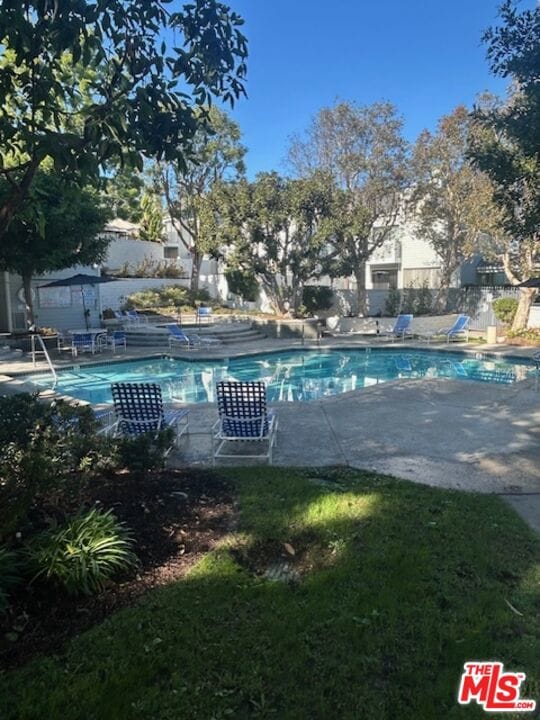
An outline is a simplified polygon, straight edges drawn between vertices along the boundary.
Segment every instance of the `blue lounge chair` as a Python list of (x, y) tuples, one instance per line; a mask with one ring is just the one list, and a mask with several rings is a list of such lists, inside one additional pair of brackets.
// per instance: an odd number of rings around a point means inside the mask
[(169, 347), (171, 350), (174, 345), (183, 345), (189, 350), (195, 349), (196, 345), (199, 343), (191, 336), (186, 335), (180, 326), (176, 325), (167, 325), (167, 329), (170, 333), (169, 338)]
[(272, 411), (267, 411), (267, 395), (265, 383), (259, 381), (249, 382), (223, 381), (216, 384), (217, 401), (219, 417), (213, 428), (213, 464), (217, 458), (238, 458), (239, 454), (228, 454), (222, 450), (229, 443), (264, 443), (267, 447), (266, 452), (255, 454), (242, 454), (241, 457), (265, 459), (271, 464), (273, 448), (276, 440), (278, 424), (277, 415)]
[(146, 433), (158, 433), (165, 428), (173, 428), (175, 432), (174, 444), (176, 445), (181, 436), (188, 431), (189, 423), (188, 419), (189, 409), (166, 409), (163, 403), (161, 386), (151, 383), (113, 383), (111, 387), (116, 418), (115, 434), (133, 438)]
[(391, 331), (380, 336), (381, 337), (399, 338), (403, 340), (407, 334), (411, 334), (410, 327), (414, 316), (411, 314), (400, 314), (396, 319), (394, 326)]
[(148, 323), (148, 319), (145, 315), (141, 315), (135, 310), (127, 310), (126, 315), (129, 323), (139, 325), (144, 323)]
[(448, 344), (452, 340), (458, 340), (463, 339), (468, 342), (469, 334), (469, 330), (470, 316), (462, 314), (459, 314), (451, 327), (439, 329), (430, 333), (423, 334), (422, 337), (426, 338), (429, 343), (433, 337), (440, 336), (445, 336)]

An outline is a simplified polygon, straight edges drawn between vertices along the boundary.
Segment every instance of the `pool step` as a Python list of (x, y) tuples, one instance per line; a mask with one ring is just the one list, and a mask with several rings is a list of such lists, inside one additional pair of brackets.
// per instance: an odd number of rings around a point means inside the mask
[[(242, 344), (264, 339), (264, 335), (247, 323), (229, 323), (231, 324), (184, 327), (186, 334), (195, 333), (202, 337), (206, 336), (218, 338), (225, 345)], [(144, 347), (152, 347), (158, 349), (169, 349), (169, 333), (165, 327), (153, 326), (141, 327), (126, 329), (127, 346)]]

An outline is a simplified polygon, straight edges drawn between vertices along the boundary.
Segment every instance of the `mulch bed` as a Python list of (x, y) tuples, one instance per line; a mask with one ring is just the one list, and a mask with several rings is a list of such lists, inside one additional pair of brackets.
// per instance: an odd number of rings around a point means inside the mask
[(112, 508), (116, 516), (128, 526), (135, 540), (134, 549), (141, 563), (137, 570), (111, 584), (97, 596), (89, 598), (72, 598), (59, 590), (38, 582), (21, 590), (13, 597), (9, 614), (0, 617), (0, 668), (13, 668), (28, 661), (36, 654), (58, 651), (67, 639), (93, 626), (118, 609), (129, 605), (150, 589), (171, 583), (181, 578), (191, 566), (210, 550), (234, 527), (235, 511), (231, 488), (213, 472), (189, 470), (168, 470), (137, 482), (128, 475), (119, 475), (113, 480), (95, 481), (90, 488), (85, 499), (89, 503), (101, 503), (105, 509)]

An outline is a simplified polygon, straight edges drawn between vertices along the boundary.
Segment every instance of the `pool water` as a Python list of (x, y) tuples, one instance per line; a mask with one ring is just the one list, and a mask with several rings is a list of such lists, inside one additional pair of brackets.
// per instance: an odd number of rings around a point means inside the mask
[[(117, 382), (155, 382), (161, 385), (165, 400), (189, 403), (213, 402), (216, 382), (223, 380), (262, 380), (267, 384), (269, 401), (309, 401), (400, 379), (443, 378), (509, 384), (524, 378), (535, 369), (531, 363), (515, 358), (502, 360), (456, 352), (435, 352), (416, 350), (393, 350), (367, 348), (323, 351), (292, 351), (236, 358), (228, 360), (205, 360), (193, 361), (169, 358), (151, 359), (86, 366), (58, 371), (57, 392), (96, 404), (112, 402), (110, 384)], [(25, 378), (41, 389), (52, 387), (51, 375), (37, 374)]]

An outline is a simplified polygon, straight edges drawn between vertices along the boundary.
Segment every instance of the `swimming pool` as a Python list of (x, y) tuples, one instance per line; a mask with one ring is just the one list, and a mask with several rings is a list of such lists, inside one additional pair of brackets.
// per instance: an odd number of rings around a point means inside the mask
[[(226, 360), (187, 360), (168, 358), (149, 359), (84, 366), (58, 371), (57, 392), (95, 404), (112, 402), (110, 384), (116, 382), (155, 382), (160, 384), (166, 400), (190, 403), (213, 402), (216, 382), (226, 379), (243, 380), (262, 380), (267, 383), (270, 401), (308, 401), (399, 379), (445, 378), (509, 384), (525, 378), (534, 368), (531, 362), (515, 358), (499, 359), (456, 352), (433, 352), (429, 351), (364, 348), (320, 351), (294, 351), (270, 353)], [(40, 389), (50, 388), (53, 384), (49, 374), (36, 374), (25, 378)]]

